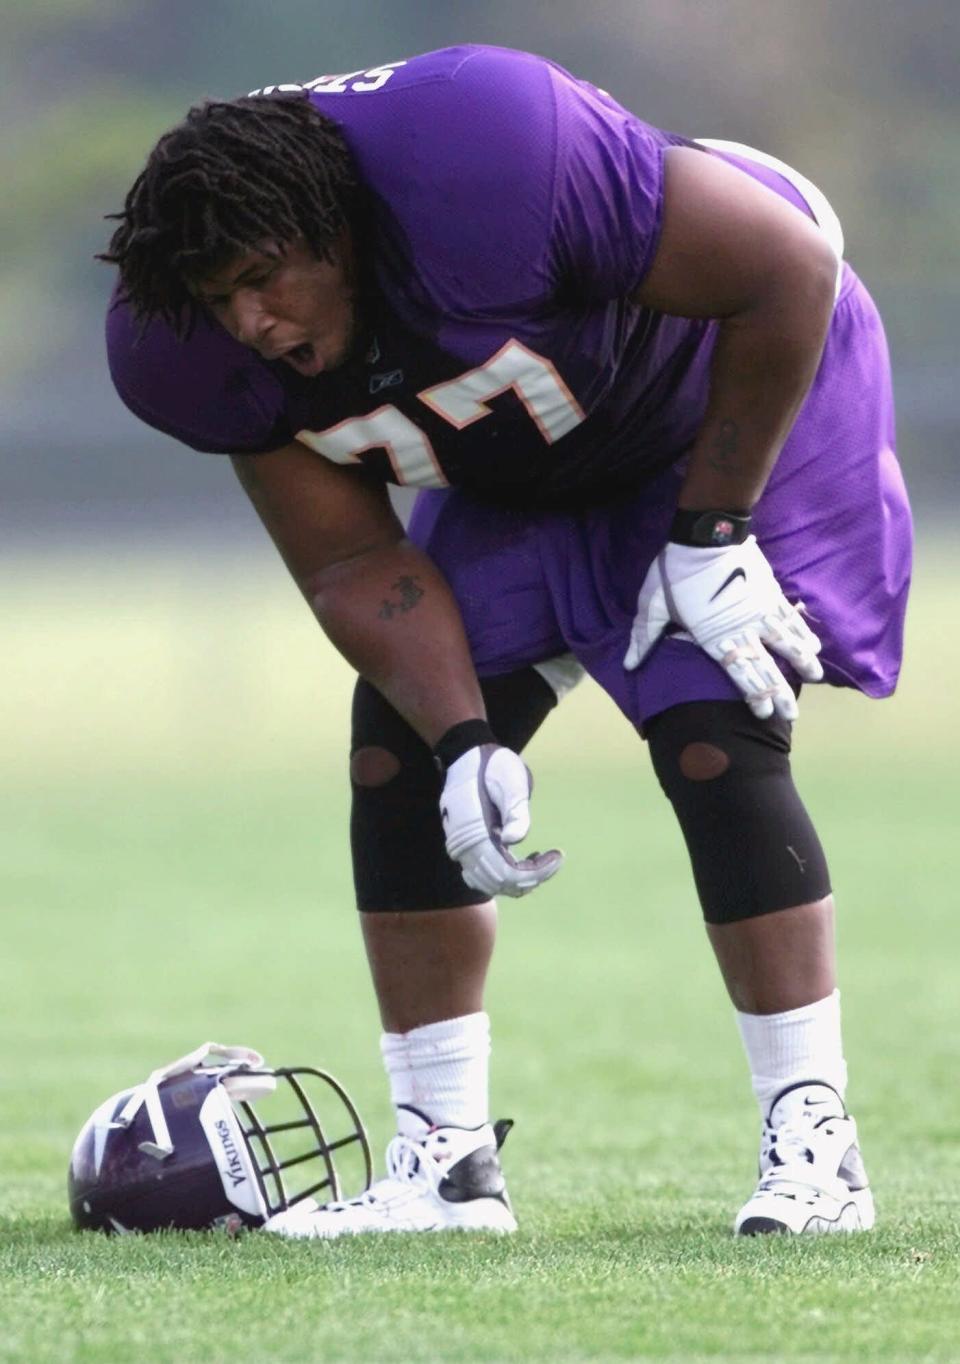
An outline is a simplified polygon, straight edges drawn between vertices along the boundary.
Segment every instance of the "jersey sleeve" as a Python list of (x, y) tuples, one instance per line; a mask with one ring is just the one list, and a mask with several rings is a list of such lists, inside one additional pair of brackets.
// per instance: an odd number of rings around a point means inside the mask
[(294, 438), (284, 419), (284, 393), (278, 380), (260, 360), (214, 324), (201, 316), (189, 336), (180, 340), (168, 325), (156, 319), (141, 333), (127, 305), (115, 294), (107, 314), (106, 339), (109, 369), (115, 387), (124, 404), (145, 423), (202, 453), (247, 454), (266, 452), (282, 447)]
[(552, 253), (555, 272), (583, 297), (599, 300), (623, 297), (635, 291), (649, 269), (658, 245), (662, 223), (664, 150), (673, 143), (685, 141), (642, 122), (601, 91), (553, 67), (553, 80), (557, 125), (557, 154)]

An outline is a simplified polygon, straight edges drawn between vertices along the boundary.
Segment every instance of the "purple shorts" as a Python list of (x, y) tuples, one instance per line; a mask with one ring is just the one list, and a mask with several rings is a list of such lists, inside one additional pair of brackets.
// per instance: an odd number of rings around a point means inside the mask
[[(571, 652), (637, 727), (660, 711), (682, 702), (740, 697), (722, 669), (688, 639), (663, 639), (633, 674), (622, 667), (638, 592), (649, 565), (666, 540), (682, 476), (677, 466), (629, 500), (572, 513), (516, 511), (480, 503), (458, 489), (421, 492), (411, 520), (410, 535), (443, 570), (459, 603), (478, 675), (499, 675)], [(888, 354), (880, 317), (863, 285), (848, 269), (819, 371), (755, 513), (753, 530), (789, 600), (803, 600), (812, 627), (821, 639), (825, 681), (879, 697), (893, 692), (899, 671), (912, 545), (910, 509), (894, 450), (894, 418)]]

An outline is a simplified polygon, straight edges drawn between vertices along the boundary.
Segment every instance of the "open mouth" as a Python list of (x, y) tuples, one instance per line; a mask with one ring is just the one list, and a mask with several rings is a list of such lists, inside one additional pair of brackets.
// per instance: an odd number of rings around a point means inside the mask
[(282, 354), (279, 358), (287, 363), (299, 373), (310, 378), (321, 372), (322, 367), (313, 342), (303, 342), (291, 348)]

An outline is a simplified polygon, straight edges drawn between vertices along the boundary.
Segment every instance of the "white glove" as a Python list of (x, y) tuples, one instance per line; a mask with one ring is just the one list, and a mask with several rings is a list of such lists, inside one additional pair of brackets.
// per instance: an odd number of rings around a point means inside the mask
[(798, 709), (793, 692), (765, 646), (787, 659), (805, 681), (819, 681), (824, 672), (817, 656), (821, 646), (800, 613), (803, 604), (791, 605), (786, 599), (753, 535), (740, 544), (711, 549), (668, 543), (651, 566), (639, 593), (638, 606), (624, 663), (627, 669), (637, 668), (671, 622), (682, 625), (706, 653), (724, 668), (757, 718), (769, 718), (775, 711), (786, 720), (796, 720)]
[(530, 827), (529, 800), (532, 788), (532, 776), (521, 758), (511, 750), (490, 742), (469, 749), (452, 763), (447, 771), (440, 803), (447, 853), (460, 864), (465, 884), (489, 896), (501, 894), (520, 898), (553, 876), (562, 865), (563, 855), (559, 850), (533, 854), (524, 860), (516, 860), (506, 848), (525, 839)]

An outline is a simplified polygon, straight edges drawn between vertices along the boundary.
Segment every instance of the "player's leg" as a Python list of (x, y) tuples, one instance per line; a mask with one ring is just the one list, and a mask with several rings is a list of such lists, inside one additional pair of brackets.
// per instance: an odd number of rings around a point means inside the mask
[(817, 834), (794, 785), (789, 763), (790, 726), (781, 720), (757, 721), (740, 701), (704, 701), (674, 706), (649, 720), (646, 731), (658, 779), (673, 806), (685, 838), (708, 931), (737, 1015), (763, 1120), (760, 1186), (736, 1221), (738, 1232), (860, 1229), (873, 1225), (873, 1204), (858, 1151), (855, 1125), (844, 1109), (846, 1070), (843, 1055), (833, 941), (833, 905), (826, 862)]
[[(666, 533), (675, 493), (668, 480), (637, 502), (550, 522), (543, 532), (542, 554), (560, 622), (578, 657), (648, 739), (658, 775), (674, 805), (689, 846), (709, 932), (735, 1004), (764, 1121), (761, 1166), (781, 1173), (760, 1204), (744, 1209), (736, 1225), (739, 1231), (820, 1229), (872, 1222), (872, 1207), (856, 1145), (855, 1128), (843, 1105), (845, 1078), (835, 980), (830, 883), (820, 842), (793, 784), (789, 763), (790, 727), (780, 720), (756, 721), (725, 673), (691, 641), (673, 638), (662, 641), (638, 673), (627, 673), (622, 665), (636, 589)], [(818, 1152), (812, 1184), (805, 1151)], [(795, 1135), (798, 1124), (804, 1136), (816, 1130), (814, 1146)], [(797, 1160), (803, 1163), (803, 1190), (799, 1197)], [(618, 573), (634, 577), (625, 590)]]
[[(775, 1187), (776, 1213), (765, 1204), (742, 1212), (737, 1230), (784, 1229), (817, 1229), (872, 1221), (870, 1199), (856, 1151), (855, 1130), (843, 1107), (845, 1078), (834, 965), (830, 884), (820, 842), (793, 784), (789, 760), (791, 733), (784, 721), (756, 721), (721, 668), (691, 641), (672, 637), (661, 642), (638, 673), (626, 673), (622, 665), (634, 595), (614, 575), (632, 571), (636, 587), (666, 534), (675, 494), (667, 479), (634, 505), (626, 504), (580, 518), (575, 528), (558, 521), (543, 549), (561, 623), (579, 658), (648, 738), (659, 778), (673, 802), (692, 855), (698, 889), (718, 958), (735, 1004), (764, 1121), (761, 1163), (792, 1176)], [(798, 1198), (795, 1155), (809, 1172), (808, 1143), (795, 1140), (796, 1125), (817, 1130), (818, 1167)], [(588, 520), (589, 534), (575, 533)]]
[(779, 717), (759, 721), (740, 702), (715, 700), (682, 704), (663, 711), (647, 722), (646, 735), (660, 784), (671, 801), (685, 837), (708, 932), (733, 1003), (740, 1011), (767, 1014), (803, 1006), (833, 991), (836, 985), (832, 898), (825, 857), (815, 829), (795, 787), (790, 767), (791, 726)]
[(801, 1008), (832, 993), (837, 987), (833, 895), (827, 896), (777, 912), (736, 922), (706, 925), (707, 933), (732, 1002), (743, 1014), (766, 1015)]
[[(901, 662), (903, 618), (910, 573), (911, 532), (909, 507), (894, 453), (894, 424), (888, 357), (880, 318), (862, 283), (848, 269), (816, 382), (755, 513), (755, 530), (790, 600), (801, 600), (822, 643), (826, 680), (881, 697), (893, 689)], [(739, 1231), (802, 1226), (804, 1200), (796, 1195), (812, 1163), (803, 1156), (813, 1150), (825, 1175), (837, 1175), (827, 1192), (844, 1211), (831, 1223), (828, 1202), (805, 1205), (813, 1215), (809, 1230), (872, 1225), (873, 1209), (856, 1143), (850, 1140), (853, 1119), (831, 1116), (844, 1110), (824, 1092), (799, 1083), (815, 1074), (845, 1098), (838, 997), (832, 988), (832, 899), (808, 895), (806, 903), (768, 915), (747, 915), (734, 925), (714, 924), (708, 929), (734, 1001), (764, 1120), (760, 1186), (736, 1220)], [(811, 1137), (805, 1143), (792, 1140), (798, 1126)], [(828, 1212), (821, 1223), (815, 1217), (825, 1204)]]
[[(355, 875), (363, 934), (383, 1024), (381, 1048), (400, 1131), (417, 1134), (419, 1114), (441, 1131), (447, 1145), (464, 1131), (468, 1145), (481, 1140), (482, 1164), (469, 1186), (476, 1198), (460, 1200), (458, 1208), (485, 1217), (483, 1191), (492, 1188), (504, 1199), (498, 1161), (488, 1148), (490, 1023), (484, 1008), (484, 987), (495, 940), (497, 905), (465, 885), (459, 867), (446, 854), (438, 808), (441, 780), (428, 749), (377, 694), (360, 683), (355, 703), (354, 724), (352, 837)], [(500, 741), (519, 752), (524, 748), (558, 700), (556, 693), (538, 670), (531, 668), (481, 681), (489, 723)], [(388, 746), (402, 755), (403, 774), (378, 786), (362, 785), (369, 755)], [(500, 1206), (492, 1206), (494, 1226), (501, 1226)]]
[[(477, 1012), (482, 1007), (484, 983), (497, 929), (495, 904), (464, 883), (459, 866), (446, 855), (438, 807), (442, 781), (428, 748), (375, 690), (361, 681), (355, 691), (351, 769), (353, 792), (351, 831), (355, 882), (363, 932), (384, 1029), (401, 1034), (440, 1021)], [(489, 721), (500, 742), (521, 752), (557, 701), (557, 693), (541, 672), (533, 667), (480, 681)]]
[[(351, 823), (354, 875), (366, 948), (382, 1019), (381, 1049), (397, 1119), (398, 1138), (388, 1147), (387, 1176), (360, 1199), (307, 1215), (281, 1214), (270, 1228), (292, 1236), (328, 1237), (369, 1231), (441, 1229), (447, 1227), (511, 1231), (515, 1224), (497, 1154), (509, 1124), (490, 1124), (488, 1105), (490, 1022), (484, 1008), (484, 986), (496, 931), (496, 905), (465, 885), (458, 866), (447, 857), (438, 807), (441, 780), (428, 747), (371, 686), (360, 680), (354, 698), (351, 776), (354, 797)], [(540, 671), (532, 667), (481, 681), (488, 718), (500, 741), (520, 752), (556, 703), (557, 691), (546, 679), (555, 673), (548, 664)]]

